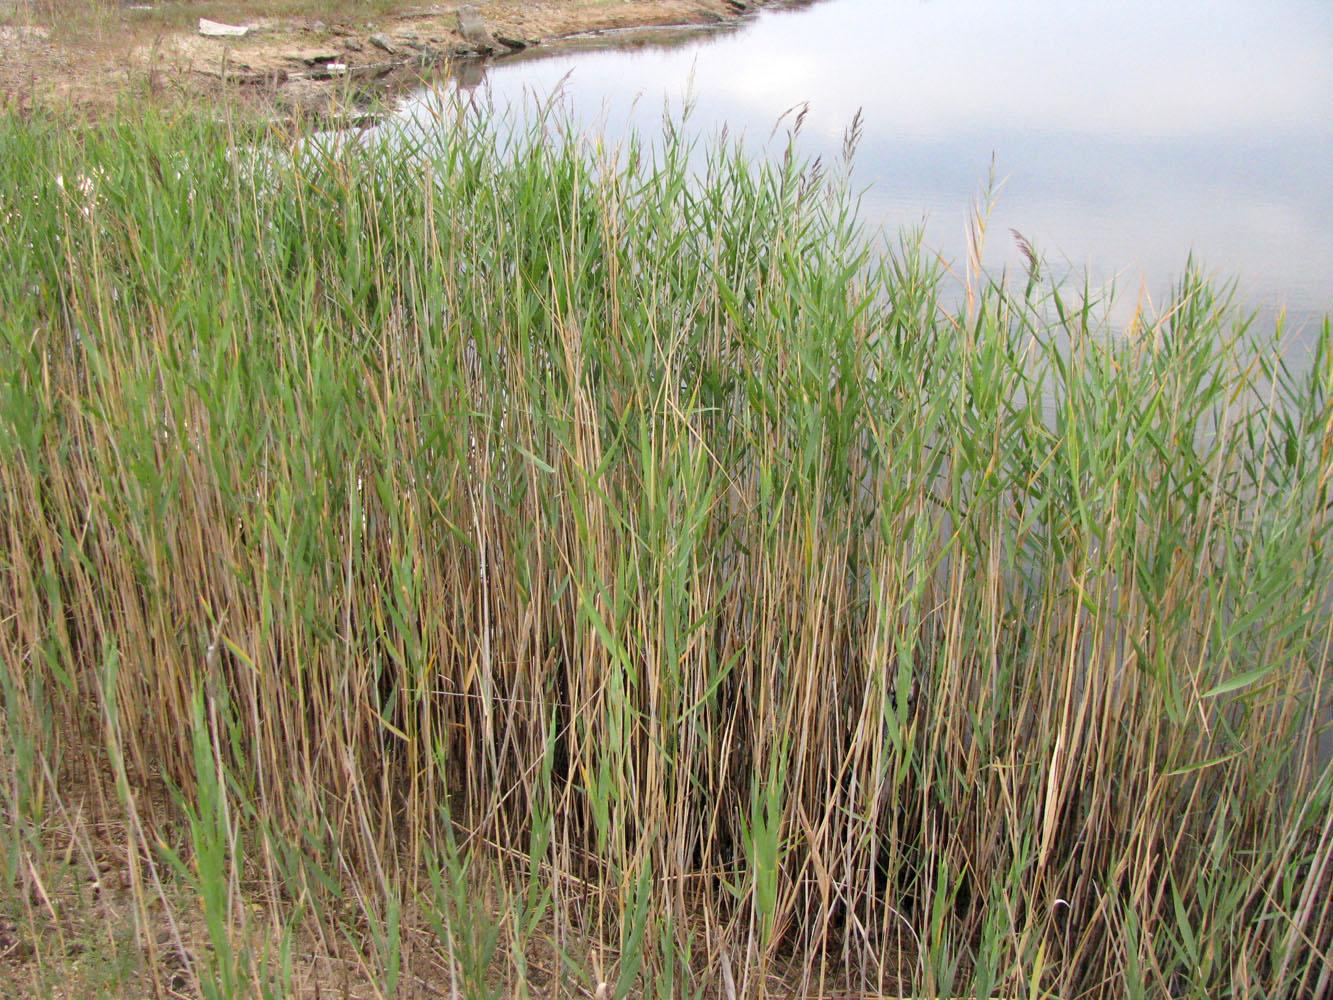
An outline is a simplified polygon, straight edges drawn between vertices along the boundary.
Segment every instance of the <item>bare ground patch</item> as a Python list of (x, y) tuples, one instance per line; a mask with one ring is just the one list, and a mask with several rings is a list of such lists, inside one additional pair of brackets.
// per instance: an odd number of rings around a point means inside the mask
[[(457, 2), (417, 4), (295, 0), (260, 2), (153, 0), (0, 0), (0, 98), (5, 106), (21, 110), (63, 108), (97, 116), (126, 101), (151, 100), (191, 102), (231, 91), (244, 100), (289, 113), (323, 112), (337, 99), (386, 93), (414, 83), (441, 66), (458, 60), (498, 58), (582, 33), (632, 28), (719, 24), (739, 18), (768, 0), (496, 0), (472, 3), (501, 45), (501, 52), (485, 54), (458, 31)], [(204, 37), (197, 28), (199, 17), (249, 29), (243, 38)]]

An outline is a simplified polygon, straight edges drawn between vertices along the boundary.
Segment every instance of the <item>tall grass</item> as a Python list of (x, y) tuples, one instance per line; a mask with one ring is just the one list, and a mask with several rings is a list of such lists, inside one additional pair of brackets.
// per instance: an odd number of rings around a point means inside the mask
[(460, 111), (425, 140), (282, 144), (198, 121), (124, 120), (75, 134), (11, 119), (0, 123), (0, 531), (6, 907), (31, 919), (108, 845), (121, 852), (139, 943), (175, 941), (205, 995), (288, 995), (303, 952), (351, 964), (381, 995), (686, 997), (725, 996), (1317, 997), (1327, 994), (1333, 944), (1330, 725), (1328, 512), (1333, 345), (1326, 320), (1308, 370), (1286, 370), (1276, 330), (1258, 330), (1213, 287), (1188, 274), (1166, 307), (1119, 332), (1097, 325), (1092, 297), (1030, 282), (1023, 294), (973, 271), (958, 308), (941, 267), (912, 239), (871, 256), (844, 185), (794, 156), (765, 166), (720, 143), (698, 156), (678, 130), (599, 153), (552, 115), (510, 138)]

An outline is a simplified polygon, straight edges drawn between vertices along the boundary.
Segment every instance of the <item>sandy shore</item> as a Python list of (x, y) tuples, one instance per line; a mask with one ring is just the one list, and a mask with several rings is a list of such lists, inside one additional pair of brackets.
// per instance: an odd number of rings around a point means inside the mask
[(247, 29), (244, 37), (205, 37), (194, 18), (175, 10), (164, 0), (127, 0), (77, 9), (25, 0), (0, 0), (0, 100), (11, 110), (71, 109), (94, 117), (128, 101), (150, 100), (181, 104), (213, 99), (226, 90), (247, 103), (286, 115), (323, 114), (335, 103), (355, 102), (415, 85), (448, 65), (481, 58), (502, 59), (584, 33), (671, 26), (721, 25), (748, 15), (771, 0), (471, 0), (499, 47), (487, 57), (459, 31), (458, 1), (420, 4), (309, 4), (310, 13), (273, 16), (273, 5), (257, 0), (219, 6), (218, 21)]

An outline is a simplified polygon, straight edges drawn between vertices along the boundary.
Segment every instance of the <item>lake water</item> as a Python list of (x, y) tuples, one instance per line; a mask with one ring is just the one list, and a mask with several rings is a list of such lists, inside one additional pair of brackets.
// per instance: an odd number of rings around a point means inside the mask
[(697, 33), (688, 39), (574, 51), (471, 68), (461, 80), (498, 106), (529, 107), (560, 89), (579, 120), (614, 137), (630, 126), (650, 135), (659, 131), (664, 102), (677, 111), (692, 101), (691, 127), (707, 136), (725, 125), (755, 150), (781, 150), (786, 130), (769, 140), (781, 115), (797, 104), (808, 107), (799, 142), (805, 154), (836, 160), (847, 127), (859, 109), (864, 125), (854, 176), (866, 224), (894, 235), (903, 227), (924, 227), (926, 245), (956, 264), (966, 259), (966, 218), (992, 167), (1003, 184), (991, 216), (985, 265), (1019, 271), (1024, 261), (1011, 229), (1023, 234), (1057, 271), (1087, 276), (1095, 288), (1114, 282), (1118, 301), (1130, 305), (1142, 291), (1159, 302), (1192, 253), (1210, 275), (1238, 278), (1241, 298), (1267, 315), (1285, 307), (1289, 324), (1310, 327), (1333, 306), (1333, 3), (1323, 0), (819, 0), (791, 8), (768, 8), (728, 30)]

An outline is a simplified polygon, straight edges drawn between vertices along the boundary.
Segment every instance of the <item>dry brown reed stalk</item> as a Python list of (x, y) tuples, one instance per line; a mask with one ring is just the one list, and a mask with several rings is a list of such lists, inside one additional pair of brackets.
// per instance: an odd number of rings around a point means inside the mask
[[(21, 123), (3, 161), (32, 218), (6, 241), (5, 317), (0, 588), (8, 853), (47, 883), (60, 871), (47, 826), (75, 776), (102, 790), (96, 821), (130, 852), (141, 935), (175, 889), (197, 898), (212, 952), (192, 968), (203, 993), (285, 990), (298, 940), (355, 967), (380, 995), (429, 986), (467, 997), (607, 991), (611, 996), (895, 995), (1206, 996), (1231, 987), (1268, 997), (1316, 996), (1330, 937), (1327, 905), (1329, 761), (1316, 751), (1327, 722), (1327, 330), (1308, 373), (1285, 372), (1206, 285), (1188, 279), (1149, 337), (1120, 337), (1058, 288), (1020, 296), (974, 272), (963, 311), (951, 315), (917, 247), (871, 262), (834, 189), (811, 184), (795, 158), (765, 169), (719, 149), (692, 180), (684, 140), (590, 160), (554, 117), (502, 147), (490, 132), (268, 151), (220, 144), (215, 125), (122, 123), (72, 146)], [(103, 179), (92, 202), (40, 180), (32, 162)], [(174, 807), (145, 809), (155, 787), (174, 790)]]

